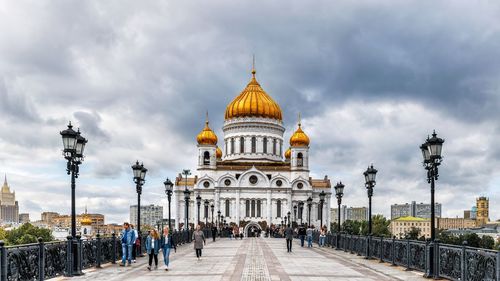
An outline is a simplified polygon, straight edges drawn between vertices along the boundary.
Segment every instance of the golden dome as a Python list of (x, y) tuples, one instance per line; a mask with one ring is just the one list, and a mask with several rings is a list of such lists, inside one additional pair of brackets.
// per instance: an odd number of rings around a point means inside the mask
[(81, 225), (90, 225), (92, 224), (92, 220), (90, 216), (86, 213), (85, 213), (82, 218), (80, 222)]
[(204, 129), (197, 135), (197, 140), (198, 144), (203, 145), (216, 145), (218, 139), (215, 133), (210, 129), (209, 124), (208, 118), (207, 118)]
[(285, 157), (286, 159), (290, 159), (291, 157), (291, 150), (289, 147), (285, 152)]
[(222, 157), (222, 151), (217, 145), (216, 152), (216, 157), (217, 159), (221, 159)]
[(256, 70), (252, 68), (252, 76), (251, 80), (243, 91), (226, 107), (225, 116), (225, 120), (240, 117), (259, 117), (282, 120), (282, 113), (280, 107), (260, 86), (255, 77)]
[(310, 141), (308, 136), (305, 134), (301, 128), (301, 123), (299, 121), (298, 125), (298, 128), (290, 138), (290, 144), (292, 147), (301, 146), (309, 146)]

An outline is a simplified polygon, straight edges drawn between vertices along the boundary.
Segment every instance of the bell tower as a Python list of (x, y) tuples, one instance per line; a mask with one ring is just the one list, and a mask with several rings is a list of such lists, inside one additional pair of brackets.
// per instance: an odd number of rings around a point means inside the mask
[(202, 131), (198, 134), (197, 138), (198, 146), (198, 169), (216, 169), (216, 162), (219, 155), (221, 151), (216, 151), (218, 150), (217, 143), (218, 139), (216, 135), (209, 126), (208, 113), (207, 111), (205, 126)]

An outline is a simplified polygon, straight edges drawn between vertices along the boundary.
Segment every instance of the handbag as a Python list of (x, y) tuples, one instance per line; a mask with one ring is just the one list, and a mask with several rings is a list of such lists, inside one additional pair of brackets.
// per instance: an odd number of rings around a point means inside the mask
[(136, 247), (137, 246), (140, 246), (141, 244), (141, 242), (139, 238), (137, 238), (135, 242)]

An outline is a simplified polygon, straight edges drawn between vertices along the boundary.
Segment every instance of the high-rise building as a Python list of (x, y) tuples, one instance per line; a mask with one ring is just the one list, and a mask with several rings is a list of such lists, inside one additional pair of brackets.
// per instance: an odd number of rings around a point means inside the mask
[[(163, 208), (162, 206), (158, 206), (151, 204), (152, 205), (141, 206), (141, 226), (147, 225), (150, 226), (154, 227), (156, 226), (158, 221), (162, 221), (163, 219)], [(131, 205), (130, 208), (130, 223), (134, 225), (135, 227), (137, 224), (137, 205)]]
[(0, 221), (4, 223), (19, 223), (19, 210), (18, 201), (15, 200), (15, 191), (11, 192), (7, 180), (6, 176), (5, 176), (3, 185), (0, 194)]
[(19, 223), (22, 224), (30, 222), (29, 213), (23, 213), (19, 214)]
[[(341, 223), (345, 222), (346, 220), (359, 221), (364, 221), (368, 219), (368, 209), (365, 207), (347, 207), (346, 205), (342, 205), (344, 206), (341, 206)], [(338, 208), (331, 208), (331, 222), (335, 222), (335, 224), (338, 220)]]
[(476, 199), (477, 214), (476, 217), (477, 226), (482, 226), (488, 223), (489, 219), (489, 199), (485, 197), (482, 196)]
[[(395, 204), (391, 205), (391, 220), (401, 217), (411, 216), (412, 217), (431, 219), (431, 204), (427, 204), (421, 203), (418, 204), (414, 201), (412, 201), (411, 204), (405, 203), (407, 204)], [(435, 203), (435, 217), (441, 217), (441, 203)]]

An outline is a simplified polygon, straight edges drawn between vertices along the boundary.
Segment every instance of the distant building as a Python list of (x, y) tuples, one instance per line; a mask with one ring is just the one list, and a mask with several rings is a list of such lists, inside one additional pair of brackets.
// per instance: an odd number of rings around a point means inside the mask
[(400, 217), (391, 221), (390, 226), (391, 233), (398, 238), (403, 238), (414, 228), (419, 229), (420, 231), (419, 237), (424, 236), (426, 238), (430, 238), (431, 230), (430, 219), (421, 218), (417, 217), (409, 216), (403, 216), (405, 217)]
[[(151, 204), (152, 205), (141, 206), (141, 226), (148, 225), (152, 227), (156, 226), (158, 221), (161, 221), (163, 218), (163, 208), (162, 206), (158, 206)], [(137, 225), (137, 205), (131, 205), (130, 208), (130, 221), (134, 226)]]
[[(368, 209), (365, 207), (347, 207), (346, 205), (342, 205), (344, 206), (341, 206), (341, 214), (340, 212), (341, 218), (341, 223), (345, 222), (346, 220), (359, 221), (364, 221), (368, 219)], [(335, 224), (338, 220), (338, 208), (331, 208), (330, 211), (331, 222), (335, 222)]]
[(471, 210), (464, 210), (464, 219), (471, 219)]
[(28, 223), (30, 222), (29, 213), (22, 213), (20, 214), (19, 215), (19, 223), (21, 224)]
[(47, 225), (52, 225), (54, 224), (53, 219), (56, 217), (60, 216), (60, 214), (56, 212), (43, 212), (41, 215), (41, 222)]
[(477, 207), (475, 206), (474, 205), (471, 209), (471, 217), (469, 218), (473, 219), (476, 219), (477, 217)]
[(476, 199), (477, 214), (476, 216), (477, 226), (482, 226), (488, 223), (489, 219), (489, 199), (485, 197), (480, 197)]
[[(407, 217), (407, 216), (427, 219), (431, 219), (431, 204), (427, 204), (421, 203), (418, 204), (414, 201), (412, 201), (411, 204), (405, 203), (407, 204), (395, 204), (391, 205), (391, 221), (400, 217)], [(435, 217), (441, 217), (441, 203), (435, 203)]]
[[(100, 214), (84, 214), (86, 213), (79, 215), (76, 216), (76, 227), (79, 228), (83, 225), (81, 223), (83, 219), (88, 217), (90, 218), (93, 229), (97, 229), (103, 226), (104, 224), (104, 215)], [(53, 217), (52, 218), (52, 223), (48, 225), (63, 228), (70, 228), (71, 226), (71, 216), (69, 215), (61, 215)]]
[(18, 201), (15, 200), (15, 191), (11, 192), (7, 182), (7, 178), (5, 176), (3, 185), (0, 194), (0, 221), (4, 223), (19, 223), (19, 210)]
[(437, 218), (437, 228), (446, 230), (451, 229), (465, 229), (472, 228), (476, 227), (476, 220), (463, 218)]

